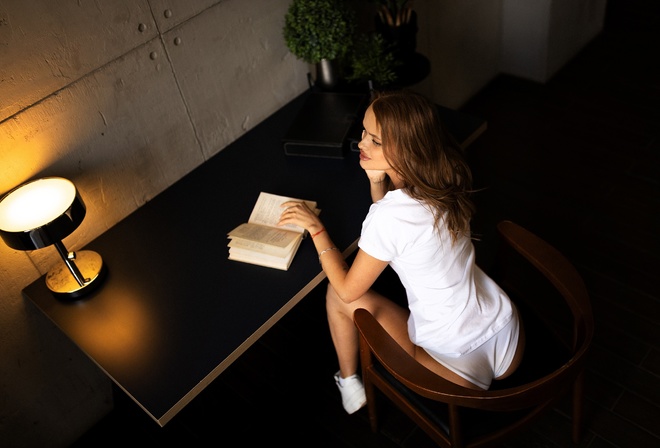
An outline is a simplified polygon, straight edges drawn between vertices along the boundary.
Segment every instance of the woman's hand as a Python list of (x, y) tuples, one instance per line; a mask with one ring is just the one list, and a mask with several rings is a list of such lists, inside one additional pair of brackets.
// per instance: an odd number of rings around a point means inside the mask
[(323, 229), (323, 224), (316, 214), (304, 202), (292, 201), (287, 201), (281, 205), (283, 209), (278, 225), (294, 224), (303, 228), (312, 234), (313, 234)]
[(365, 170), (366, 173), (371, 183), (375, 183), (376, 184), (381, 183), (385, 181), (387, 177), (385, 171), (381, 170)]
[(373, 202), (377, 202), (384, 197), (386, 193), (388, 188), (388, 184), (386, 181), (388, 177), (385, 171), (381, 170), (365, 170), (370, 182), (370, 191), (371, 197)]

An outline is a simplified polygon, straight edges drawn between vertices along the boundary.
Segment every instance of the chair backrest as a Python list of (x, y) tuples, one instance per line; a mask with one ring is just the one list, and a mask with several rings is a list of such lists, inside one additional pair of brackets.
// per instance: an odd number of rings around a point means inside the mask
[[(495, 443), (523, 428), (573, 388), (573, 437), (576, 442), (580, 437), (582, 389), (582, 375), (595, 328), (588, 292), (578, 272), (562, 254), (546, 242), (513, 222), (505, 221), (498, 224), (498, 231), (504, 243), (496, 261), (492, 275), (511, 297), (518, 307), (526, 334), (526, 348), (521, 365), (514, 374), (502, 381), (494, 381), (490, 390), (482, 391), (468, 389), (447, 381), (424, 367), (403, 350), (368, 311), (360, 309), (355, 312), (354, 319), (360, 334), (361, 363), (372, 429), (377, 430), (376, 396), (374, 387), (378, 389), (413, 420), (442, 447), (483, 446)], [(529, 272), (530, 266), (543, 283), (533, 282)]]

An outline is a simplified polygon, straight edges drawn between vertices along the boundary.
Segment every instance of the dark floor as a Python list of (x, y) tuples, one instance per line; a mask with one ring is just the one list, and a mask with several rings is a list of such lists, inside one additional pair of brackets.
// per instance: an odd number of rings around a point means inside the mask
[[(488, 130), (468, 150), (477, 185), (484, 188), (477, 196), (478, 211), (473, 229), (483, 237), (476, 245), (481, 264), (488, 264), (495, 223), (503, 218), (515, 220), (556, 246), (575, 263), (590, 290), (598, 327), (587, 378), (586, 433), (581, 447), (660, 447), (660, 304), (658, 216), (660, 200), (659, 176), (660, 126), (660, 3), (655, 0), (609, 0), (605, 31), (545, 85), (505, 76), (498, 77), (463, 109), (488, 120)], [(364, 409), (352, 416), (344, 414), (332, 377), (337, 365), (325, 324), (322, 297), (311, 294), (162, 429), (131, 402), (118, 393), (115, 410), (82, 438), (74, 447), (120, 446), (130, 440), (134, 444), (171, 444), (184, 446), (261, 444), (314, 447), (430, 447), (430, 440), (405, 417), (392, 409), (387, 410), (380, 434), (371, 434)], [(569, 420), (561, 405), (507, 447), (570, 447)], [(310, 341), (319, 349), (307, 352)]]

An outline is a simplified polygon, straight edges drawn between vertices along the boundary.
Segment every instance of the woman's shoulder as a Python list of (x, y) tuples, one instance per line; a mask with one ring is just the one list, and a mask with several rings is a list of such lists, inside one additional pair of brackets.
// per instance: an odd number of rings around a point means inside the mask
[(399, 213), (396, 211), (401, 209), (400, 208), (409, 206), (412, 202), (412, 198), (406, 193), (400, 189), (389, 191), (380, 199), (371, 205), (372, 212), (385, 213)]
[(390, 221), (406, 221), (411, 220), (420, 221), (424, 221), (429, 213), (428, 208), (424, 206), (421, 202), (411, 197), (408, 193), (400, 189), (390, 191), (381, 199), (373, 204), (368, 215), (377, 216), (379, 220), (384, 219)]
[(417, 203), (417, 201), (410, 196), (408, 192), (404, 189), (399, 188), (394, 190), (388, 191), (385, 195), (379, 202), (390, 205), (404, 205)]

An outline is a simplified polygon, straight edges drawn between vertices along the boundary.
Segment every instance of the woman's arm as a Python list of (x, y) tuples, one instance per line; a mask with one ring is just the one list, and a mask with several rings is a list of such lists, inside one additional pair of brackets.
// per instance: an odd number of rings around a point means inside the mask
[(361, 297), (372, 285), (385, 268), (388, 263), (372, 257), (359, 249), (351, 268), (347, 265), (339, 248), (337, 248), (320, 220), (304, 203), (291, 201), (283, 204), (285, 208), (279, 225), (292, 223), (308, 230), (319, 255), (319, 261), (330, 283), (343, 301), (349, 303)]
[(338, 295), (344, 302), (349, 303), (358, 299), (367, 292), (388, 264), (371, 256), (359, 248), (352, 265), (348, 266), (339, 250), (329, 249), (335, 247), (327, 232), (324, 232), (325, 236), (321, 239), (321, 234), (314, 238), (314, 243), (319, 255), (319, 261), (330, 283)]

